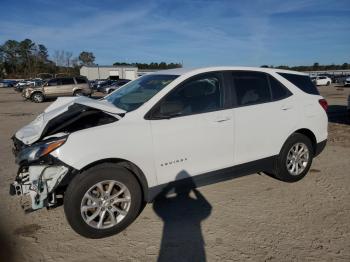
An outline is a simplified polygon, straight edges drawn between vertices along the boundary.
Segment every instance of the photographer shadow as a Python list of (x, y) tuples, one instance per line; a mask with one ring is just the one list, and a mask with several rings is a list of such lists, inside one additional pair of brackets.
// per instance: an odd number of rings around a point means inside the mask
[(206, 261), (205, 245), (201, 228), (201, 221), (209, 217), (212, 207), (208, 201), (204, 197), (195, 187), (195, 183), (186, 171), (182, 171), (176, 177), (177, 183), (169, 183), (155, 199), (153, 206), (155, 213), (163, 220), (164, 224), (162, 237), (158, 261)]

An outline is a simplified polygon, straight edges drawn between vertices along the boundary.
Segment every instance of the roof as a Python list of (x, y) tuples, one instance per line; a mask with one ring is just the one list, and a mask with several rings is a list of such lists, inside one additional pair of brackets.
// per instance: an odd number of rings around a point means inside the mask
[(236, 70), (257, 71), (270, 73), (274, 72), (285, 73), (291, 73), (295, 74), (306, 75), (306, 74), (301, 72), (289, 70), (277, 69), (273, 68), (251, 67), (229, 66), (216, 66), (218, 67), (214, 67), (192, 68), (180, 68), (172, 69), (157, 71), (153, 72), (153, 74), (177, 75), (183, 75), (191, 72), (196, 73), (215, 71)]

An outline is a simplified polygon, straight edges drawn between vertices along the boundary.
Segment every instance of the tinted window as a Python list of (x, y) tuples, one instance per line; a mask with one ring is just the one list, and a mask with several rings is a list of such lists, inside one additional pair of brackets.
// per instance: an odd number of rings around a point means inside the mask
[(181, 116), (202, 113), (218, 110), (218, 109), (222, 108), (223, 95), (222, 97), (222, 86), (220, 76), (214, 73), (210, 73), (192, 79), (178, 87), (168, 95), (161, 101), (153, 112), (152, 116), (156, 118), (158, 117), (177, 116)]
[(117, 107), (122, 109), (128, 112), (136, 109), (146, 102), (171, 82), (178, 77), (178, 75), (151, 74), (145, 75), (125, 85), (114, 92), (110, 95), (106, 97), (107, 101), (113, 104)]
[(47, 82), (48, 86), (54, 86), (58, 85), (58, 79), (52, 79)]
[(75, 84), (74, 79), (72, 78), (61, 78), (61, 84), (64, 85), (70, 85)]
[(236, 90), (237, 102), (239, 106), (251, 105), (256, 104), (263, 103), (271, 101), (271, 97), (269, 85), (266, 73), (254, 72), (242, 71), (238, 71), (233, 73), (233, 78), (235, 90)]
[(80, 77), (76, 77), (76, 80), (77, 84), (83, 84), (87, 83), (87, 79)]
[(319, 93), (317, 89), (313, 83), (312, 82), (309, 76), (292, 74), (286, 73), (277, 73), (289, 81), (303, 91), (309, 94), (312, 94), (319, 95)]
[(272, 95), (272, 99), (274, 100), (278, 100), (283, 99), (290, 96), (292, 94), (288, 89), (272, 76), (269, 76), (270, 84)]

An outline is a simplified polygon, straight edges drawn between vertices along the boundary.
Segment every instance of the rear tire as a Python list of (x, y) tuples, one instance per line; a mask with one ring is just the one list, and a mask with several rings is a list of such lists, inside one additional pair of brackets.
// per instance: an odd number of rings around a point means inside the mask
[(83, 96), (83, 92), (80, 90), (76, 90), (75, 92), (74, 90), (73, 96)]
[(31, 100), (36, 103), (42, 103), (44, 100), (44, 95), (40, 92), (36, 92), (31, 95)]
[(329, 80), (326, 85), (329, 86), (330, 84)]
[(282, 181), (289, 182), (295, 182), (300, 180), (306, 175), (310, 168), (314, 154), (313, 146), (309, 138), (302, 134), (294, 133), (288, 139), (283, 146), (279, 155), (276, 160), (275, 167), (275, 177)]
[[(96, 239), (113, 235), (118, 233), (124, 229), (134, 221), (139, 214), (142, 207), (142, 197), (141, 188), (136, 178), (130, 171), (123, 167), (116, 164), (106, 163), (91, 168), (77, 175), (70, 183), (65, 194), (64, 201), (64, 209), (66, 217), (73, 230), (84, 237)], [(112, 191), (108, 194), (111, 183), (112, 183)]]

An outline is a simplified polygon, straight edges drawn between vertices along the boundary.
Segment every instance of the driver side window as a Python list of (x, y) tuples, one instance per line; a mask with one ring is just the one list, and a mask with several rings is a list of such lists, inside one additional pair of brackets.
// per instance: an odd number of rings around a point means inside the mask
[(152, 118), (158, 119), (161, 118), (167, 118), (197, 114), (214, 111), (223, 108), (222, 83), (220, 75), (215, 73), (208, 73), (194, 78), (177, 87), (164, 98), (161, 101), (156, 107), (152, 114)]

